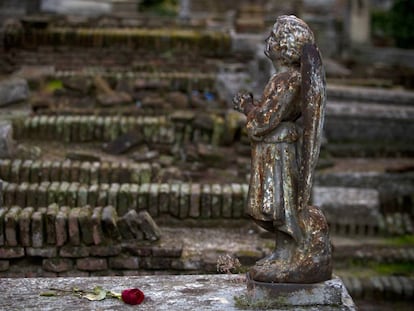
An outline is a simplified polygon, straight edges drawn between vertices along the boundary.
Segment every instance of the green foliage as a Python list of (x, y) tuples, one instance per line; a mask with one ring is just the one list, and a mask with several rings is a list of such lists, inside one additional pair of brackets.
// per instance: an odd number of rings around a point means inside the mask
[(387, 239), (387, 242), (395, 246), (414, 246), (414, 235), (403, 235), (401, 236), (395, 237)]
[(141, 4), (142, 9), (146, 12), (152, 13), (163, 16), (175, 16), (177, 13), (177, 0), (144, 0)]
[(414, 48), (414, 0), (396, 0), (391, 10), (391, 17), (390, 15), (392, 33), (398, 47), (405, 48)]
[(414, 263), (409, 262), (405, 262), (403, 263), (378, 263), (373, 265), (373, 268), (378, 274), (383, 275), (407, 276), (413, 276), (414, 272)]
[(52, 80), (48, 82), (46, 86), (46, 91), (53, 92), (56, 90), (61, 89), (63, 88), (63, 84), (61, 80)]
[(284, 306), (286, 306), (286, 300), (284, 297), (280, 297), (276, 299), (269, 300), (267, 299), (263, 299), (255, 301), (251, 301), (246, 295), (241, 295), (239, 296), (234, 296), (235, 304), (236, 308), (240, 309), (249, 310), (262, 310), (273, 309), (277, 307)]

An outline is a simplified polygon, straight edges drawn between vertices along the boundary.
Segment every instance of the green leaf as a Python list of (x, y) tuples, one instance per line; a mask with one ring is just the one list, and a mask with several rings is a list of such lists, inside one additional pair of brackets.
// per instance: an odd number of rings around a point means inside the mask
[(40, 293), (40, 296), (51, 297), (57, 296), (57, 293), (53, 291), (48, 291)]
[(102, 300), (106, 298), (107, 292), (106, 290), (102, 289), (102, 287), (98, 286), (94, 288), (93, 293), (86, 294), (84, 297), (89, 300), (92, 301), (98, 301)]

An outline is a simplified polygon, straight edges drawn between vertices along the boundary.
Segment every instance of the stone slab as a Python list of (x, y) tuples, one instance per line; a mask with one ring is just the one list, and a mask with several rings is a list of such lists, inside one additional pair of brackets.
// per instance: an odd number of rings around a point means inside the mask
[[(29, 278), (1, 279), (2, 290), (0, 294), (0, 310), (74, 310), (78, 311), (89, 310), (156, 310), (160, 311), (183, 310), (224, 310), (233, 311), (240, 310), (235, 304), (235, 298), (246, 293), (245, 275), (160, 275), (158, 276), (107, 277), (92, 277), (86, 278), (82, 277), (68, 278)], [(102, 301), (89, 301), (85, 299), (80, 299), (74, 295), (65, 295), (58, 297), (45, 297), (38, 294), (48, 291), (51, 287), (70, 291), (74, 286), (84, 290), (91, 290), (98, 285), (107, 290), (118, 292), (128, 288), (140, 288), (144, 293), (146, 298), (141, 306), (129, 306), (116, 299), (108, 298)], [(294, 308), (297, 310), (355, 310), (352, 300), (345, 290), (343, 294), (344, 304), (335, 308), (331, 307), (327, 308), (323, 306)], [(18, 299), (16, 299), (16, 288), (25, 288), (24, 292), (20, 290)], [(269, 310), (293, 310), (288, 308), (268, 309)]]

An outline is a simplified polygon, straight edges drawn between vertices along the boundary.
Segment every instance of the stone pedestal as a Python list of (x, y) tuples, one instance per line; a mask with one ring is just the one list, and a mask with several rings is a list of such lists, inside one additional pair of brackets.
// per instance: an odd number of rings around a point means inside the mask
[(331, 279), (323, 282), (311, 284), (285, 283), (265, 283), (252, 280), (247, 273), (247, 289), (246, 302), (251, 307), (289, 308), (293, 308), (296, 310), (315, 310), (315, 306), (319, 310), (356, 310), (352, 300), (347, 291), (342, 281), (337, 276)]

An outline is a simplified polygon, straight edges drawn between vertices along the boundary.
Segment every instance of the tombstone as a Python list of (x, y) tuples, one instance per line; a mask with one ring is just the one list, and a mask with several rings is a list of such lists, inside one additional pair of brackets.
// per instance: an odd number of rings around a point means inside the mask
[[(305, 22), (293, 15), (279, 16), (265, 44), (265, 55), (272, 61), (276, 74), (271, 77), (260, 100), (255, 100), (252, 93), (240, 93), (235, 96), (233, 102), (236, 110), (246, 115), (246, 128), (252, 147), (251, 173), (246, 211), (257, 225), (275, 235), (275, 246), (274, 251), (251, 267), (247, 275), (247, 299), (255, 305), (262, 303), (273, 306), (287, 305), (295, 307), (329, 306), (333, 311), (336, 306), (345, 304), (343, 299), (347, 294), (341, 280), (332, 276), (332, 257), (328, 226), (325, 216), (319, 207), (310, 204), (314, 172), (318, 160), (321, 142), (326, 100), (326, 81), (321, 56), (312, 31)], [(342, 310), (354, 310), (350, 307)]]

